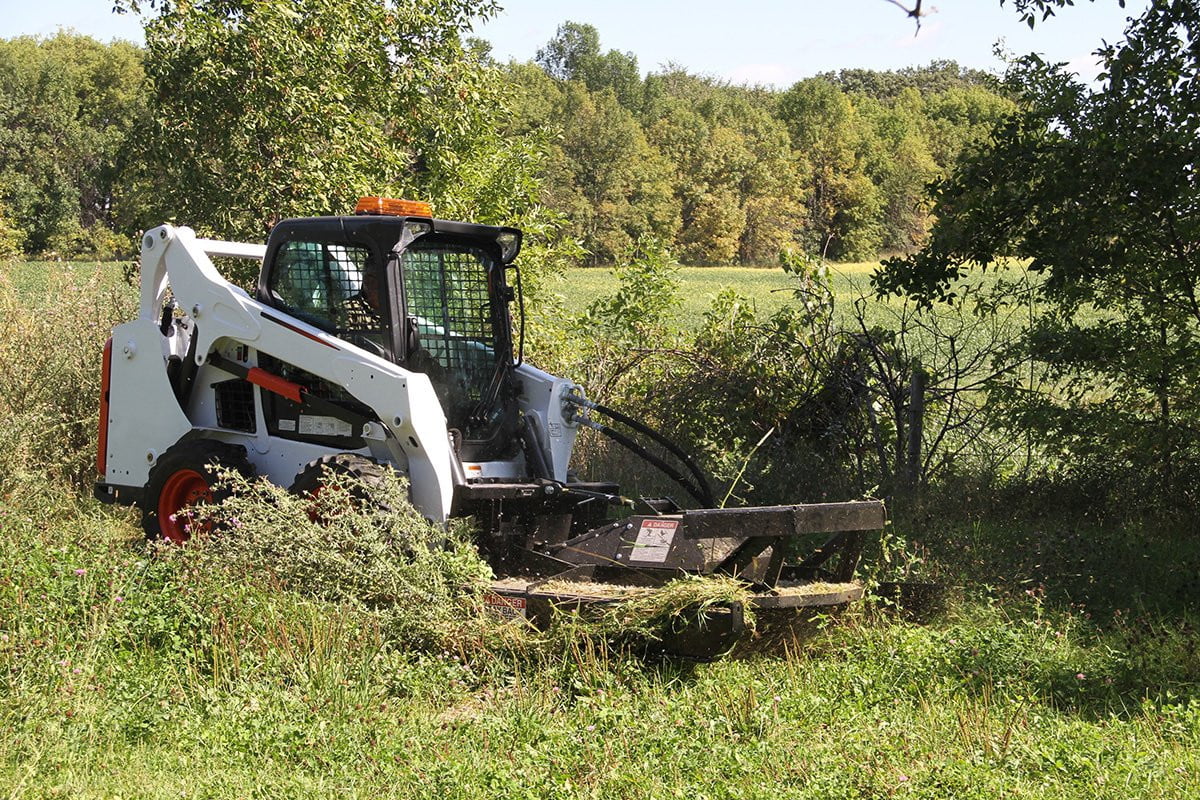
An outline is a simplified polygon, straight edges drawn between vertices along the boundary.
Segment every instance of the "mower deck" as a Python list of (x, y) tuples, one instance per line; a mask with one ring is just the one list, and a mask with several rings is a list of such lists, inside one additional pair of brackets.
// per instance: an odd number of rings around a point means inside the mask
[[(547, 628), (557, 611), (577, 611), (586, 615), (588, 611), (631, 601), (654, 594), (652, 586), (599, 582), (575, 573), (538, 579), (512, 577), (495, 580), (485, 600), (490, 610), (503, 618), (521, 618), (540, 629)], [(707, 662), (726, 653), (746, 638), (745, 608), (741, 602), (729, 602), (683, 612), (663, 622), (656, 641), (649, 644), (651, 651), (663, 655)], [(844, 606), (863, 597), (862, 585), (851, 582), (845, 583), (782, 581), (774, 589), (751, 595), (747, 604), (756, 612), (767, 612), (777, 619), (779, 614), (798, 615), (804, 610), (829, 609)]]
[(533, 548), (520, 549), (493, 567), (504, 577), (494, 582), (487, 602), (493, 611), (505, 616), (523, 618), (541, 629), (549, 626), (556, 610), (579, 610), (638, 602), (685, 575), (723, 575), (739, 580), (749, 593), (747, 600), (687, 604), (663, 623), (658, 649), (671, 654), (707, 660), (729, 650), (746, 633), (745, 610), (769, 612), (776, 616), (797, 610), (841, 606), (862, 598), (863, 590), (853, 579), (861, 550), (863, 532), (882, 528), (886, 519), (882, 502), (857, 502), (726, 509), (683, 510), (677, 513), (634, 516), (610, 522), (559, 542), (540, 542)]

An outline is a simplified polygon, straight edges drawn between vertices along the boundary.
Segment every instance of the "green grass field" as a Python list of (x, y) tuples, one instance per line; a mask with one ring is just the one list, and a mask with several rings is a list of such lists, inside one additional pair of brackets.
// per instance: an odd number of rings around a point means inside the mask
[[(585, 647), (514, 660), (471, 648), (414, 651), (382, 633), (373, 615), (353, 607), (301, 598), (253, 579), (188, 568), (188, 561), (145, 553), (129, 516), (28, 490), (0, 501), (0, 786), (10, 797), (275, 797), (848, 798), (1191, 798), (1200, 779), (1200, 712), (1195, 617), (1125, 608), (1092, 611), (1031, 593), (971, 591), (950, 613), (922, 626), (864, 610), (814, 624), (776, 653), (701, 665), (650, 663)], [(994, 551), (1004, 530), (981, 530), (986, 541), (962, 544)]]
[[(682, 303), (677, 316), (685, 323), (699, 320), (720, 291), (731, 288), (753, 299), (760, 313), (769, 314), (792, 300), (793, 281), (781, 268), (715, 267), (684, 267), (679, 270)], [(609, 268), (578, 268), (569, 270), (563, 277), (548, 284), (549, 291), (562, 296), (566, 309), (580, 312), (600, 297), (615, 290), (617, 282)], [(877, 266), (876, 262), (831, 265), (831, 286), (838, 304), (851, 303), (862, 295), (870, 295), (869, 277)]]
[[(205, 560), (205, 548), (160, 553), (145, 548), (135, 514), (97, 504), (89, 495), (97, 356), (113, 312), (103, 294), (121, 285), (119, 269), (18, 264), (0, 282), (0, 569), (0, 795), (17, 798), (765, 798), (1071, 799), (1194, 798), (1200, 785), (1199, 541), (1191, 530), (1153, 520), (1102, 529), (1084, 519), (1015, 507), (1000, 520), (971, 516), (967, 497), (891, 527), (889, 539), (907, 541), (923, 560), (869, 558), (865, 576), (887, 579), (918, 565), (952, 587), (949, 609), (919, 625), (873, 604), (814, 621), (769, 650), (707, 665), (649, 662), (585, 636), (550, 639), (490, 627), (465, 609), (437, 646), (401, 633), (429, 610), (420, 603), (370, 605), (345, 597), (336, 600), (278, 578), (295, 556), (282, 549), (260, 564)], [(769, 302), (784, 278), (771, 270), (686, 271), (688, 303), (732, 280)], [(588, 270), (567, 280), (580, 304), (606, 290), (605, 271)], [(236, 541), (254, 542), (254, 522)]]

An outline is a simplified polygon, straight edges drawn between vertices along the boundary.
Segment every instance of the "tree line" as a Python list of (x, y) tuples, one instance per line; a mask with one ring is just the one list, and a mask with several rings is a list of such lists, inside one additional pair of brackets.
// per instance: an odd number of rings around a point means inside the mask
[(509, 129), (515, 133), (558, 127), (543, 177), (545, 203), (562, 213), (592, 263), (611, 263), (642, 236), (654, 236), (688, 264), (775, 263), (781, 249), (796, 248), (831, 259), (872, 259), (882, 252), (905, 252), (923, 242), (931, 219), (924, 197), (926, 184), (950, 171), (965, 148), (984, 139), (994, 122), (1014, 108), (992, 76), (947, 62), (889, 72), (847, 70), (802, 80), (785, 91), (734, 85), (671, 65), (642, 78), (635, 55), (602, 48), (595, 27), (568, 21), (530, 63), (505, 65), (501, 72), (515, 99)]
[(429, 198), (439, 215), (521, 224), (562, 259), (589, 264), (614, 263), (645, 237), (654, 238), (688, 264), (772, 264), (787, 248), (835, 259), (870, 259), (923, 244), (932, 220), (925, 185), (951, 171), (964, 151), (985, 140), (994, 122), (1015, 108), (994, 77), (947, 62), (889, 72), (846, 70), (800, 81), (785, 91), (730, 84), (672, 65), (643, 77), (634, 54), (602, 49), (593, 26), (566, 22), (529, 63), (496, 63), (484, 42), (468, 38), (470, 20), (486, 8), (474, 0), (441, 0), (421, 14), (404, 5), (357, 0), (349, 4), (307, 3), (302, 14), (290, 3), (158, 3), (147, 20), (145, 48), (122, 42), (105, 44), (75, 33), (0, 40), (0, 253), (112, 257), (128, 252), (139, 230), (173, 219), (219, 235), (260, 238), (274, 221), (285, 216), (343, 212), (358, 194), (392, 192)]
[[(0, 41), (0, 251), (109, 256), (128, 254), (138, 231), (167, 220), (191, 225), (206, 235), (261, 239), (282, 216), (345, 212), (362, 193), (430, 199), (439, 216), (518, 225), (528, 231), (524, 287), (562, 263), (624, 262), (632, 272), (625, 298), (592, 314), (602, 322), (658, 292), (657, 263), (774, 263), (781, 252), (799, 277), (819, 275), (821, 258), (852, 259), (897, 252), (874, 277), (875, 292), (987, 320), (1021, 305), (1026, 319), (986, 352), (988, 383), (945, 395), (947, 429), (961, 430), (960, 402), (987, 402), (987, 434), (1010, 441), (1020, 433), (1044, 456), (1046, 480), (1083, 475), (1102, 499), (1153, 495), (1165, 506), (1192, 506), (1200, 468), (1200, 290), (1197, 154), (1200, 138), (1200, 11), (1193, 0), (1152, 0), (1119, 41), (1098, 51), (1104, 71), (1095, 85), (1033, 57), (1016, 61), (1001, 82), (949, 63), (884, 73), (854, 69), (804, 80), (784, 91), (732, 85), (670, 66), (643, 77), (633, 55), (602, 49), (595, 29), (567, 22), (529, 64), (499, 64), (470, 33), (472, 21), (493, 6), (479, 0), (429, 0), (416, 4), (363, 0), (155, 0), (147, 17), (145, 48), (73, 35)], [(947, 384), (933, 354), (907, 350), (903, 325), (824, 333), (835, 321), (807, 288), (786, 316), (764, 322), (731, 296), (682, 352), (702, 371), (676, 375), (678, 385), (704, 387), (713, 394), (659, 407), (696, 409), (703, 418), (678, 421), (681, 430), (719, 430), (705, 407), (737, 412), (740, 389), (785, 386), (779, 413), (754, 415), (753, 424), (779, 425), (828, 449), (814, 475), (868, 473), (856, 460), (899, 461), (905, 375), (925, 370), (930, 388)], [(934, 329), (951, 365), (976, 362), (978, 345), (955, 330)], [(711, 442), (714, 456), (744, 454), (764, 433), (729, 430)], [(1029, 23), (1070, 5), (1070, 0), (1009, 0)], [(885, 376), (892, 428), (861, 388), (875, 373)], [(896, 441), (896, 454), (862, 455), (865, 436)], [(776, 438), (777, 465), (795, 464), (797, 451)], [(813, 428), (814, 408), (832, 409), (827, 427)], [(1001, 280), (979, 281), (997, 263), (1006, 268)], [(626, 399), (653, 402), (652, 386)], [(639, 340), (625, 354), (651, 349)]]

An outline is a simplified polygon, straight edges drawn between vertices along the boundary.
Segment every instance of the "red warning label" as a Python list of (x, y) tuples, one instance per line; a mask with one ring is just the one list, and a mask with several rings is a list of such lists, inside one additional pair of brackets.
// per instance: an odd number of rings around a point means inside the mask
[(504, 618), (525, 618), (527, 614), (527, 599), (523, 597), (510, 597), (491, 592), (484, 595), (484, 602), (490, 612)]
[(679, 520), (663, 519), (645, 519), (640, 524), (637, 537), (629, 557), (633, 560), (649, 563), (664, 563), (667, 559), (671, 545), (679, 525)]

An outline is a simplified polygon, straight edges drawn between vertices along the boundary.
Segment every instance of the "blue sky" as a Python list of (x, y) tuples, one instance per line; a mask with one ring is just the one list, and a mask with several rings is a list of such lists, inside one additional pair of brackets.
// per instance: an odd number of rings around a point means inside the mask
[[(785, 86), (819, 72), (855, 67), (885, 69), (923, 64), (935, 59), (952, 59), (967, 66), (998, 70), (1002, 64), (992, 53), (994, 43), (1003, 38), (1006, 49), (1018, 53), (1036, 51), (1069, 64), (1087, 78), (1095, 74), (1093, 52), (1102, 39), (1119, 39), (1128, 13), (1145, 7), (1145, 0), (1131, 0), (1129, 9), (1121, 9), (1115, 0), (1077, 1), (1081, 4), (1029, 32), (1010, 8), (1000, 8), (997, 0), (943, 0), (925, 5), (931, 10), (918, 33), (901, 10), (883, 0), (698, 0), (687, 2), (659, 0), (501, 0), (506, 9), (476, 27), (476, 35), (491, 41), (499, 59), (529, 60), (565, 20), (590, 23), (599, 30), (603, 48), (634, 52), (644, 72), (674, 62), (694, 71), (735, 81)], [(116, 37), (140, 41), (140, 26), (136, 17), (111, 14), (112, 0), (3, 0), (8, 7), (0, 17), (0, 37), (53, 33), (62, 26), (106, 40)]]

